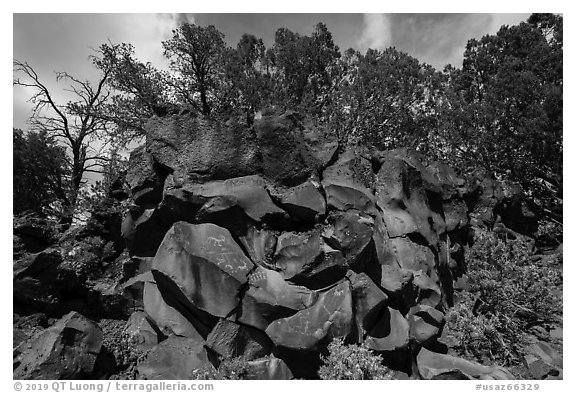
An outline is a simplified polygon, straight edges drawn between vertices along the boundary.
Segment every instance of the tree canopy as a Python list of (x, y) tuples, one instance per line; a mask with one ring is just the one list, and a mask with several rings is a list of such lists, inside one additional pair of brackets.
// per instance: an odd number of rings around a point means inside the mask
[(551, 214), (561, 215), (563, 104), (563, 18), (552, 14), (533, 14), (527, 21), (514, 26), (504, 26), (495, 34), (467, 41), (461, 69), (449, 65), (441, 71), (395, 48), (380, 50), (370, 49), (363, 54), (351, 48), (341, 53), (326, 25), (319, 22), (310, 35), (303, 35), (284, 28), (277, 29), (272, 47), (266, 48), (262, 39), (245, 33), (234, 48), (227, 46), (224, 35), (214, 27), (184, 23), (172, 32), (172, 37), (161, 44), (170, 63), (170, 71), (160, 71), (151, 64), (138, 61), (132, 44), (103, 44), (91, 59), (102, 74), (96, 86), (61, 72), (57, 78), (69, 80), (77, 99), (63, 105), (53, 102), (51, 94), (29, 64), (15, 61), (15, 71), (26, 78), (16, 78), (14, 83), (36, 88), (33, 128), (57, 137), (71, 148), (73, 189), (79, 188), (82, 175), (96, 164), (98, 152), (90, 155), (89, 137), (113, 129), (115, 144), (125, 144), (144, 134), (145, 123), (151, 116), (164, 116), (184, 110), (212, 118), (238, 116), (250, 127), (258, 111), (273, 105), (297, 110), (314, 118), (343, 143), (371, 144), (382, 149), (406, 146), (447, 161), (463, 173), (479, 166), (495, 176), (518, 181)]

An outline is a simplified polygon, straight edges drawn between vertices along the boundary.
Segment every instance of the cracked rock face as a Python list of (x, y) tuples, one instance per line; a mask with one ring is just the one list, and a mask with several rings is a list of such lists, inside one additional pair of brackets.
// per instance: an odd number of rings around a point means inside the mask
[[(144, 285), (144, 308), (149, 318), (168, 336), (203, 343), (210, 354), (222, 357), (244, 356), (252, 360), (253, 378), (306, 377), (315, 374), (321, 354), (331, 340), (339, 336), (352, 343), (366, 342), (370, 348), (381, 354), (389, 367), (408, 373), (418, 369), (424, 378), (432, 378), (422, 346), (432, 348), (443, 327), (445, 310), (452, 305), (453, 283), (464, 270), (462, 245), (467, 241), (471, 204), (463, 180), (442, 163), (426, 163), (423, 158), (404, 149), (381, 152), (358, 148), (341, 148), (321, 130), (310, 126), (295, 112), (268, 111), (249, 129), (230, 123), (222, 125), (211, 120), (180, 115), (151, 120), (145, 148), (133, 152), (130, 184), (134, 206), (125, 219), (124, 234), (133, 257), (153, 257), (150, 276)], [(152, 377), (173, 375), (152, 360), (140, 367)], [(182, 341), (195, 357), (195, 366), (204, 360), (197, 347)], [(161, 342), (154, 356), (161, 358), (167, 356)]]
[(14, 360), (14, 379), (79, 379), (88, 377), (92, 375), (97, 358), (102, 346), (102, 331), (95, 323), (76, 312), (70, 312), (51, 327), (39, 333), (28, 341), (21, 344), (17, 350), (19, 354)]

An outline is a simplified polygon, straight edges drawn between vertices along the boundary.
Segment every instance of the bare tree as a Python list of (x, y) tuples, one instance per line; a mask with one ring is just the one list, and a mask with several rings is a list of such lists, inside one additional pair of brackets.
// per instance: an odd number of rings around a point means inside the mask
[(26, 62), (14, 60), (13, 64), (14, 78), (12, 84), (32, 88), (36, 91), (29, 100), (34, 105), (30, 121), (32, 130), (43, 131), (64, 143), (70, 150), (71, 158), (70, 163), (72, 170), (70, 182), (70, 196), (66, 202), (67, 208), (63, 221), (67, 224), (71, 223), (81, 187), (86, 182), (83, 178), (86, 173), (91, 172), (100, 173), (103, 162), (108, 160), (106, 153), (110, 138), (112, 123), (102, 115), (111, 93), (104, 87), (112, 72), (111, 68), (102, 69), (98, 82), (94, 85), (88, 81), (83, 81), (65, 72), (56, 72), (56, 80), (69, 83), (65, 91), (72, 93), (73, 99), (64, 104), (55, 103), (54, 96), (45, 84), (41, 82), (37, 72)]

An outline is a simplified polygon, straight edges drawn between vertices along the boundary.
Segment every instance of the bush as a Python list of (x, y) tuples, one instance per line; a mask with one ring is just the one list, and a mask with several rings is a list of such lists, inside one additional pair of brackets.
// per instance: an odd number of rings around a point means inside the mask
[(562, 313), (562, 300), (559, 294), (562, 284), (562, 274), (545, 263), (546, 260), (536, 258), (532, 255), (529, 243), (520, 239), (504, 241), (493, 232), (481, 231), (476, 234), (474, 245), (468, 249), (466, 257), (468, 273), (469, 293), (464, 293), (459, 304), (448, 312), (447, 317), (448, 328), (456, 339), (458, 348), (465, 354), (474, 356), (480, 360), (486, 357), (504, 364), (516, 363), (519, 359), (519, 352), (526, 334), (531, 326), (553, 322), (557, 314)]
[(345, 345), (342, 339), (335, 339), (328, 347), (329, 355), (322, 358), (324, 364), (320, 367), (318, 375), (322, 380), (387, 380), (392, 379), (392, 374), (389, 369), (382, 364), (382, 359), (379, 355), (375, 355), (371, 350), (364, 345)]
[(115, 255), (113, 243), (105, 240), (98, 236), (89, 236), (79, 239), (73, 238), (63, 242), (62, 247), (65, 259), (71, 267), (73, 267), (77, 275), (91, 278), (100, 276), (105, 266), (104, 261), (108, 260)]
[(244, 379), (247, 371), (247, 362), (242, 358), (234, 358), (230, 359), (226, 359), (222, 360), (218, 368), (215, 368), (209, 365), (203, 368), (199, 369), (193, 371), (190, 379), (197, 380), (240, 380)]

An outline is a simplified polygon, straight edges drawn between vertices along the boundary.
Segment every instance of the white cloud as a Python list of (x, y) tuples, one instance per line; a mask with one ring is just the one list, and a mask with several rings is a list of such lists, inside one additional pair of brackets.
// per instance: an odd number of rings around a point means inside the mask
[(166, 69), (168, 64), (167, 60), (163, 56), (163, 51), (161, 42), (171, 38), (173, 29), (177, 28), (181, 24), (185, 22), (192, 23), (196, 22), (192, 14), (116, 14), (119, 19), (117, 25), (121, 27), (118, 32), (119, 41), (132, 43), (135, 47), (136, 57), (141, 61), (146, 62), (150, 62), (157, 67)]
[(385, 14), (364, 14), (364, 18), (363, 29), (358, 44), (359, 48), (363, 52), (370, 48), (382, 50), (390, 46), (391, 42), (391, 25), (389, 17)]

